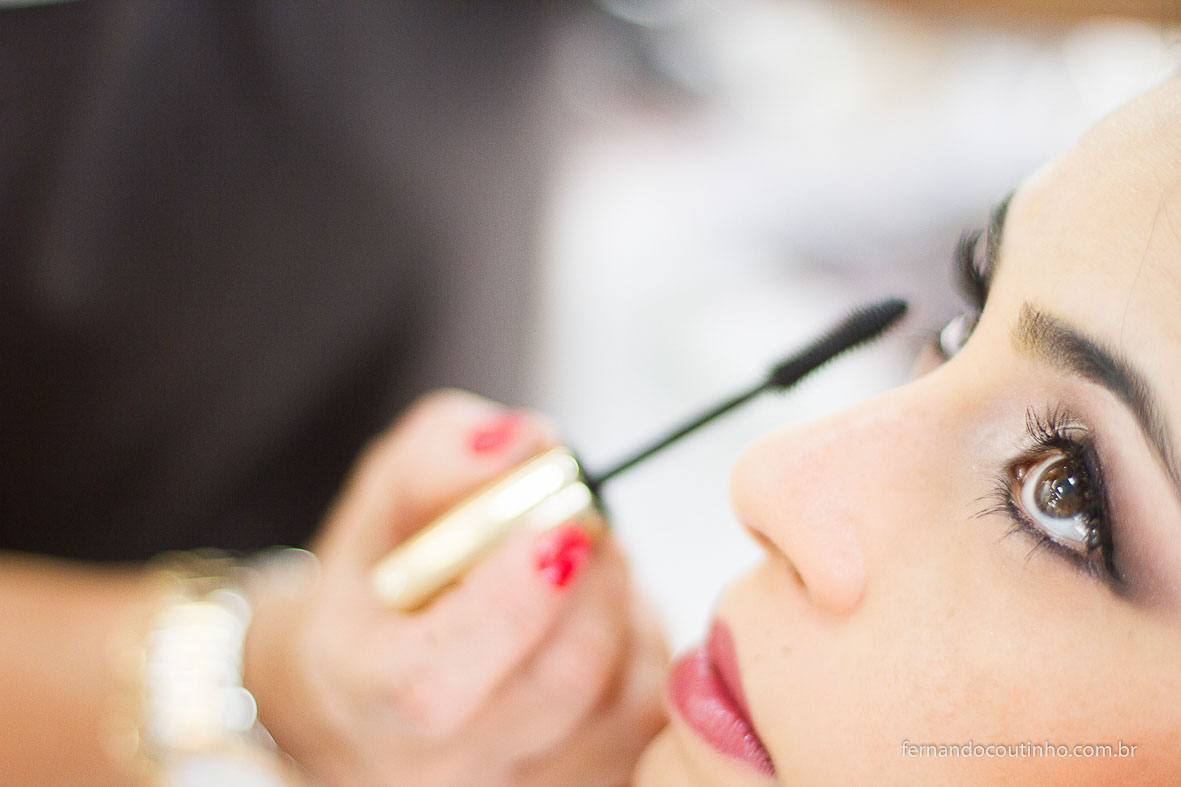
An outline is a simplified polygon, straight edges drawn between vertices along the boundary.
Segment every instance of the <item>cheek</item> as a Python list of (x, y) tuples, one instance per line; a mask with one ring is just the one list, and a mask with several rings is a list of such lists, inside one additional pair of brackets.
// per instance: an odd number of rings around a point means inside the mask
[[(946, 523), (947, 539), (928, 544), (927, 561), (890, 574), (890, 584), (869, 592), (853, 615), (839, 618), (819, 612), (803, 599), (775, 557), (734, 587), (719, 610), (734, 629), (745, 682), (758, 689), (751, 692), (752, 715), (773, 758), (788, 783), (981, 782), (1009, 779), (1092, 783), (1179, 772), (1181, 711), (1181, 638), (1168, 626), (1151, 623), (1051, 565), (1025, 562), (1027, 547), (999, 537), (1004, 527), (984, 522)], [(1137, 744), (1133, 758), (1001, 758), (966, 760), (904, 757), (902, 741), (920, 744), (978, 743)]]
[[(962, 607), (942, 592), (901, 594), (903, 587), (895, 586), (893, 595), (873, 585), (852, 616), (830, 616), (806, 601), (784, 572), (785, 565), (773, 557), (735, 587), (720, 612), (730, 622), (739, 641), (741, 665), (749, 685), (759, 687), (750, 700), (754, 721), (786, 783), (875, 783), (908, 781), (897, 768), (901, 740), (946, 740), (964, 719), (964, 708), (978, 708), (980, 699), (993, 696), (990, 671), (973, 664)], [(935, 590), (931, 569), (919, 569), (918, 581)]]
[[(767, 787), (766, 777), (751, 771), (744, 765), (737, 766), (727, 758), (709, 758), (704, 760), (699, 756), (694, 756), (685, 750), (685, 742), (679, 739), (670, 728), (666, 728), (646, 748), (630, 779), (632, 787), (716, 787), (721, 784), (730, 787)], [(696, 749), (704, 744), (696, 741), (689, 745), (691, 749)]]
[[(1005, 537), (1007, 522), (995, 516), (979, 517), (994, 471), (982, 462), (1010, 456), (1032, 395), (1026, 382), (960, 378), (955, 361), (937, 372), (828, 422), (770, 437), (753, 447), (736, 469), (732, 490), (739, 518), (767, 533), (768, 559), (728, 593), (719, 611), (734, 633), (753, 718), (786, 783), (879, 783), (995, 781), (1113, 782), (1152, 772), (1156, 781), (1175, 781), (1181, 757), (1181, 639), (1175, 629), (1129, 606), (1047, 553), (1029, 554), (1032, 543), (1020, 535)], [(903, 740), (918, 744), (1127, 743), (1140, 747), (1133, 758), (916, 759), (903, 756)], [(838, 614), (819, 607), (800, 583), (824, 572), (832, 528), (854, 533), (865, 564), (865, 591), (855, 606)]]
[(634, 787), (660, 787), (660, 785), (685, 784), (693, 784), (690, 776), (685, 767), (685, 762), (676, 749), (676, 743), (668, 728), (649, 743), (636, 767), (631, 779)]

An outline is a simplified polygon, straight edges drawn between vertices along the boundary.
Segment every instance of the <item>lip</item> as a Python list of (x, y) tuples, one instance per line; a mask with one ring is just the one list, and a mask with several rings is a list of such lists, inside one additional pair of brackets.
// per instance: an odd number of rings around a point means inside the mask
[(773, 776), (776, 770), (751, 721), (741, 681), (741, 676), (729, 628), (722, 621), (714, 621), (705, 644), (687, 652), (674, 662), (669, 678), (668, 691), (671, 703), (681, 717), (708, 744), (722, 754), (741, 760), (762, 774)]

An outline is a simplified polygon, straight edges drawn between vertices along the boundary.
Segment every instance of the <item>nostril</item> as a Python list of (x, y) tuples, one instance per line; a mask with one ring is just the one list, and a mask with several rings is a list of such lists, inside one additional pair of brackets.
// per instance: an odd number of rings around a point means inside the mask
[(795, 584), (803, 592), (807, 593), (807, 587), (805, 582), (798, 569), (784, 553), (775, 548), (774, 544), (767, 539), (763, 538), (760, 540), (764, 549), (773, 550), (769, 552), (775, 562), (782, 564), (782, 571), (787, 575), (789, 580)]
[(744, 522), (743, 527), (755, 543), (766, 553), (776, 570), (787, 572), (814, 605), (834, 614), (847, 614), (859, 604), (867, 583), (867, 568), (855, 522), (803, 507), (788, 518), (776, 510), (762, 511), (754, 519), (760, 526)]
[(867, 567), (860, 540), (865, 534), (867, 510), (862, 503), (875, 492), (868, 486), (847, 484), (850, 450), (861, 448), (867, 425), (845, 414), (838, 423), (818, 423), (806, 428), (794, 427), (767, 435), (746, 448), (737, 460), (731, 477), (731, 500), (736, 517), (771, 558), (775, 569), (788, 571), (812, 604), (834, 614), (847, 614), (860, 603), (867, 580)]
[(779, 552), (772, 541), (759, 531), (747, 526), (743, 526), (745, 530), (761, 549), (770, 554)]
[(867, 580), (865, 565), (859, 546), (855, 541), (850, 544), (828, 543), (828, 552), (821, 554), (793, 549), (791, 555), (769, 537), (754, 528), (746, 527), (748, 534), (769, 557), (776, 569), (785, 572), (814, 605), (834, 614), (847, 614), (858, 605), (863, 595)]

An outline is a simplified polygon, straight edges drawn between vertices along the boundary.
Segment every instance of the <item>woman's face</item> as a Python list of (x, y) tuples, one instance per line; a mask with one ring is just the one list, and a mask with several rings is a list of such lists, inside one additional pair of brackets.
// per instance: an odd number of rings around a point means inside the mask
[[(818, 423), (772, 433), (746, 450), (733, 473), (732, 494), (737, 517), (767, 551), (764, 563), (737, 583), (719, 605), (714, 648), (675, 665), (670, 690), (672, 723), (647, 751), (637, 774), (637, 785), (847, 784), (1029, 780), (1065, 783), (1181, 779), (1181, 490), (1178, 461), (1181, 397), (1181, 79), (1174, 79), (1111, 116), (1063, 158), (1031, 178), (1013, 197), (1002, 222), (979, 245), (996, 247), (986, 307), (965, 348), (905, 386)], [(727, 708), (725, 684), (745, 695), (748, 713), (776, 776), (759, 767), (760, 752)], [(737, 668), (719, 663), (728, 630)], [(957, 756), (925, 745), (972, 743)], [(1111, 746), (1108, 756), (1085, 756), (1095, 744)]]

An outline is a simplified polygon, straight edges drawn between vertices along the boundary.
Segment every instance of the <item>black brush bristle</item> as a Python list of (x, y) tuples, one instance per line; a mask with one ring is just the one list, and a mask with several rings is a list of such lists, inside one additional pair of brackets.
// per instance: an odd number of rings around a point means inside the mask
[(907, 310), (906, 302), (895, 297), (854, 311), (843, 321), (799, 352), (774, 367), (768, 376), (767, 388), (785, 388), (793, 385), (806, 375), (848, 350), (878, 336), (900, 319)]
[(596, 495), (604, 482), (627, 470), (721, 415), (743, 404), (768, 389), (785, 389), (838, 355), (881, 334), (903, 316), (907, 308), (906, 301), (894, 298), (855, 311), (839, 324), (799, 352), (773, 367), (768, 377), (755, 386), (730, 398), (698, 416), (598, 475), (585, 477), (585, 482)]

